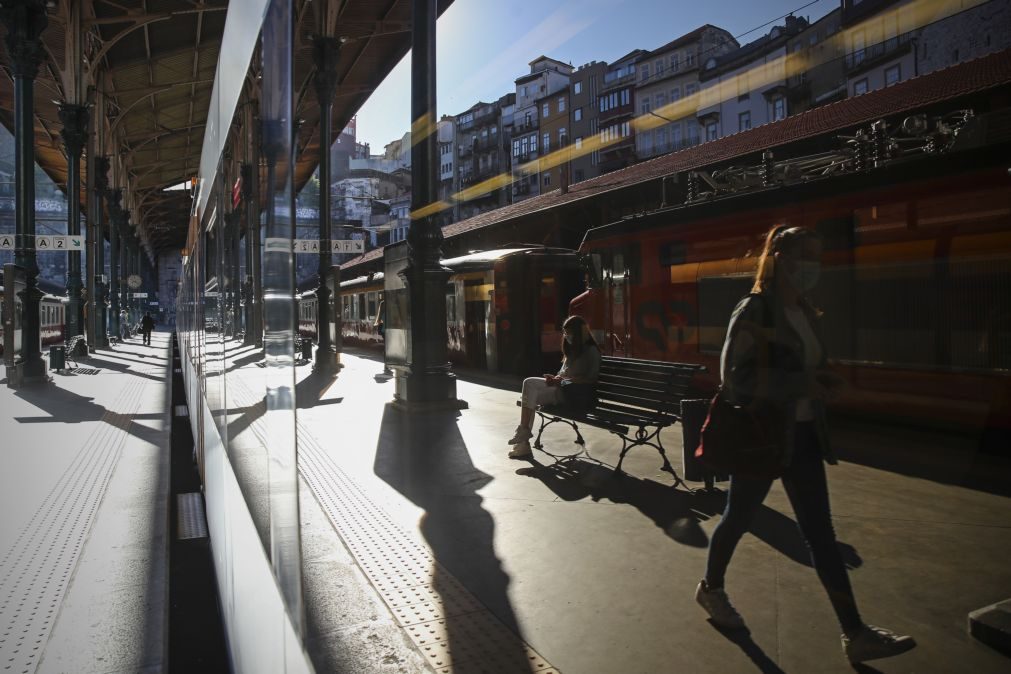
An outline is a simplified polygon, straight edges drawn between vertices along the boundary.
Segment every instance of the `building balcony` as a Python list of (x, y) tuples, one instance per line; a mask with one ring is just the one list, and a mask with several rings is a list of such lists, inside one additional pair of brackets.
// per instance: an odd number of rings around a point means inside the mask
[(479, 138), (475, 140), (473, 146), (475, 151), (485, 152), (485, 151), (501, 149), (502, 144), (500, 138), (496, 135), (495, 137)]
[(534, 120), (527, 121), (523, 120), (524, 121), (515, 122), (513, 127), (514, 131), (514, 135), (534, 131), (538, 129), (538, 123)]
[(883, 62), (909, 52), (911, 48), (911, 33), (906, 33), (870, 46), (850, 52), (845, 57), (845, 65), (848, 74), (853, 74), (870, 69)]

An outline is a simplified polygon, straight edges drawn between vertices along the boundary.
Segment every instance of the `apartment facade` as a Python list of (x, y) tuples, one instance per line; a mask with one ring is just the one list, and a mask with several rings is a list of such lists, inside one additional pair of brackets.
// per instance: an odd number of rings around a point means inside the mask
[(571, 159), (569, 163), (571, 172), (570, 182), (576, 183), (599, 176), (600, 151), (587, 141), (598, 136), (599, 128), (599, 114), (598, 97), (608, 65), (603, 62), (593, 61), (578, 68), (572, 75), (569, 89), (570, 115), (569, 123), (570, 133)]
[(841, 32), (841, 9), (837, 8), (811, 24), (791, 39), (788, 49), (789, 55), (807, 66), (799, 72), (788, 73), (787, 94), (789, 114), (797, 114), (814, 107), (845, 98), (847, 94), (846, 75), (844, 60), (844, 38)]
[[(559, 151), (569, 146), (571, 142), (569, 133), (570, 115), (570, 87), (566, 87), (538, 100), (540, 111), (540, 147), (541, 151), (540, 182), (540, 192), (545, 193), (558, 188), (562, 183), (563, 171), (570, 168), (567, 162), (559, 162)], [(571, 182), (571, 177), (566, 178)]]
[(542, 55), (529, 63), (530, 73), (515, 80), (515, 105), (511, 135), (512, 201), (519, 201), (541, 193), (538, 165), (535, 161), (540, 155), (540, 126), (542, 99), (556, 93), (569, 85), (573, 66)]
[(632, 122), (635, 116), (634, 95), (638, 64), (650, 52), (640, 49), (636, 49), (608, 66), (603, 79), (603, 85), (598, 100), (599, 129), (598, 134), (601, 146), (600, 155), (600, 173), (607, 173), (630, 165), (636, 161), (634, 128)]
[(723, 29), (706, 24), (646, 54), (639, 63), (633, 106), (640, 119), (636, 131), (636, 154), (640, 160), (689, 147), (698, 143), (698, 126), (693, 96), (699, 89), (699, 62), (711, 56), (719, 57), (739, 48), (738, 43), (730, 33)]
[[(500, 174), (510, 172), (509, 144), (511, 137), (511, 125), (515, 94), (507, 94), (492, 103), (479, 102), (455, 118), (456, 151), (457, 168), (454, 185), (454, 193), (459, 194)], [(467, 193), (467, 199), (454, 207), (456, 219), (463, 219), (509, 203), (509, 191), (505, 189), (496, 189), (476, 194)]]
[(789, 108), (787, 54), (788, 44), (809, 26), (804, 18), (788, 16), (784, 25), (773, 27), (768, 34), (731, 52), (721, 56), (707, 56), (700, 71), (700, 105), (697, 114), (703, 142), (708, 141), (782, 119), (793, 112)]

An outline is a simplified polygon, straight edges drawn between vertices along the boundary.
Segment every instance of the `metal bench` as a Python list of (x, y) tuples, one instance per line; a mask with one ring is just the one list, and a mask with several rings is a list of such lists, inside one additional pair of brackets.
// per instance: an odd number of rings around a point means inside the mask
[(77, 353), (81, 346), (86, 344), (86, 339), (84, 335), (75, 335), (65, 342), (65, 358), (74, 363), (75, 368), (79, 366)]
[(571, 426), (577, 435), (576, 444), (585, 444), (577, 426), (577, 422), (605, 429), (621, 438), (623, 445), (615, 472), (620, 473), (623, 460), (630, 449), (637, 446), (646, 445), (657, 449), (663, 460), (662, 470), (669, 472), (675, 479), (675, 487), (684, 482), (669, 462), (659, 435), (662, 430), (680, 420), (680, 401), (688, 396), (691, 379), (697, 373), (705, 370), (704, 366), (699, 365), (604, 356), (602, 360), (596, 390), (598, 400), (595, 406), (585, 411), (577, 411), (564, 406), (542, 406), (536, 411), (541, 421), (533, 446), (542, 450), (541, 435), (546, 427), (559, 421)]

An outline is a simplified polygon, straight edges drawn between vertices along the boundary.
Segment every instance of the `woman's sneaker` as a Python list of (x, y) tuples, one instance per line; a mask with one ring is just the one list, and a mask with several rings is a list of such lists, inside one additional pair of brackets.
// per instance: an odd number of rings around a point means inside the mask
[(727, 629), (741, 629), (745, 627), (744, 620), (730, 602), (725, 591), (721, 589), (709, 590), (704, 579), (698, 585), (695, 595), (695, 600), (709, 615), (714, 624)]
[(514, 448), (509, 452), (508, 457), (512, 459), (519, 459), (531, 457), (533, 453), (529, 442), (523, 441), (516, 444)]
[(528, 441), (532, 436), (532, 431), (522, 424), (516, 427), (517, 428), (512, 438), (507, 443), (511, 445), (516, 445)]
[(852, 637), (842, 636), (842, 644), (844, 652), (851, 663), (856, 663), (898, 655), (910, 650), (916, 646), (915, 640), (909, 636), (898, 635), (886, 629), (866, 624), (857, 634)]

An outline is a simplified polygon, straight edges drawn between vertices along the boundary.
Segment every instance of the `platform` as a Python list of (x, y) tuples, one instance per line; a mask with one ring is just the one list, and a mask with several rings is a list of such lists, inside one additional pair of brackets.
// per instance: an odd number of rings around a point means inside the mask
[[(674, 489), (653, 450), (638, 448), (626, 457), (627, 478), (611, 478), (620, 443), (607, 433), (586, 427), (587, 455), (559, 460), (578, 451), (567, 428), (554, 426), (545, 433), (545, 446), (555, 457), (535, 450), (534, 461), (509, 460), (506, 441), (517, 423), (516, 390), (460, 381), (459, 394), (471, 408), (436, 419), (407, 418), (389, 406), (393, 389), (377, 361), (345, 354), (342, 373), (329, 384), (300, 369), (299, 404), (304, 563), (310, 651), (318, 671), (418, 671), (418, 651), (439, 671), (555, 671), (584, 674), (623, 672), (848, 672), (834, 616), (810, 562), (782, 487), (775, 485), (751, 534), (744, 537), (728, 574), (728, 590), (751, 628), (748, 635), (725, 634), (711, 625), (693, 599), (710, 536), (725, 502), (723, 493), (693, 495)], [(977, 463), (969, 439), (889, 431), (850, 423), (838, 427), (835, 440), (843, 463), (828, 470), (836, 526), (865, 620), (916, 636), (919, 647), (904, 656), (872, 663), (881, 672), (1007, 672), (1009, 660), (966, 634), (967, 612), (1006, 597), (1011, 587), (1011, 502), (1006, 495), (939, 481), (965, 482)], [(925, 456), (925, 467), (903, 473), (870, 466), (867, 455)], [(675, 467), (680, 467), (680, 428), (662, 436)], [(400, 590), (411, 585), (434, 589), (435, 601), (423, 601)], [(409, 648), (427, 639), (436, 648)], [(519, 638), (500, 635), (502, 625)]]
[(51, 383), (16, 391), (0, 386), (0, 589), (0, 672), (160, 672), (166, 670), (168, 471), (168, 439), (167, 378), (169, 334), (155, 333), (148, 348), (137, 337), (112, 349), (101, 349), (62, 373), (50, 372)]
[[(743, 539), (728, 575), (728, 589), (751, 629), (747, 634), (727, 634), (710, 625), (692, 597), (725, 496), (675, 490), (652, 449), (638, 448), (626, 457), (627, 477), (611, 476), (620, 444), (604, 431), (585, 427), (586, 451), (574, 444), (567, 427), (550, 427), (532, 461), (509, 460), (505, 441), (516, 425), (516, 380), (463, 375), (458, 388), (470, 409), (438, 416), (403, 415), (390, 404), (393, 388), (376, 359), (345, 353), (339, 377), (319, 379), (306, 364), (297, 368), (306, 647), (317, 672), (556, 672), (587, 674), (622, 672), (848, 672), (831, 609), (807, 557), (782, 487), (775, 485), (751, 533)], [(2, 450), (0, 454), (0, 602), (0, 664), (19, 672), (166, 672), (167, 387), (167, 334), (155, 334), (152, 348), (132, 342), (97, 354), (44, 389), (16, 392), (0, 387)], [(865, 620), (916, 636), (916, 650), (861, 670), (869, 672), (1005, 672), (1009, 659), (966, 633), (967, 613), (1007, 597), (1011, 588), (1011, 530), (1007, 489), (979, 478), (989, 467), (972, 450), (970, 438), (944, 437), (848, 423), (837, 425), (835, 439), (843, 462), (829, 469), (835, 523)], [(229, 403), (256, 410), (257, 353), (238, 344), (230, 349)], [(662, 435), (673, 464), (680, 469), (680, 428)], [(259, 421), (253, 413), (246, 428), (257, 434)]]

